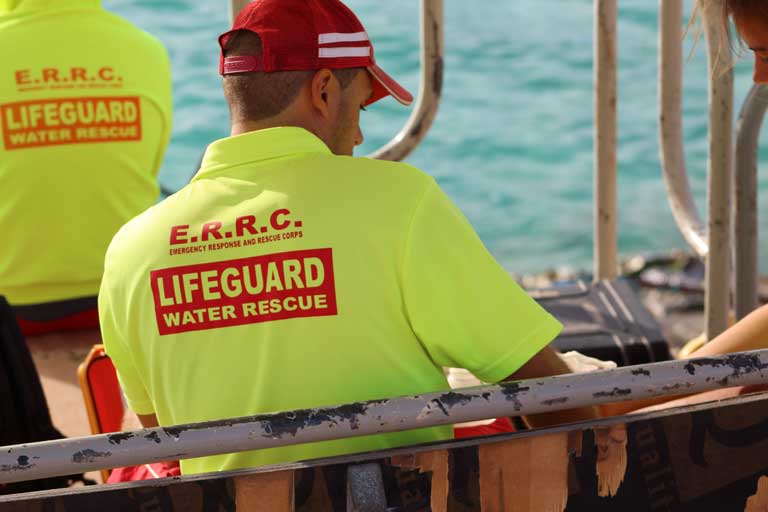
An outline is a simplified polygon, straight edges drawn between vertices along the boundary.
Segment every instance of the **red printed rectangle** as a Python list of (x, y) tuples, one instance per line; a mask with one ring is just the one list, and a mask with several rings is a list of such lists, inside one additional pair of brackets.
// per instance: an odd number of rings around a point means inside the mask
[(163, 335), (303, 317), (332, 316), (337, 314), (337, 305), (331, 248), (278, 253), (254, 257), (175, 267), (152, 271), (150, 277), (159, 334)]
[(140, 101), (138, 97), (81, 97), (75, 98), (38, 100), (10, 103), (0, 105), (0, 123), (2, 127), (5, 150), (21, 149), (53, 145), (141, 140), (141, 118)]

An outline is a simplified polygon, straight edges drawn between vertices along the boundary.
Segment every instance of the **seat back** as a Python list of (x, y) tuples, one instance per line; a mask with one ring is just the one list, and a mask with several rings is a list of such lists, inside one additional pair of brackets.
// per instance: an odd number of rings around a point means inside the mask
[[(120, 431), (124, 413), (124, 407), (120, 388), (115, 368), (105, 351), (103, 345), (98, 344), (93, 346), (83, 363), (78, 366), (78, 378), (85, 404), (90, 427), (92, 434), (100, 434)], [(107, 482), (110, 472), (102, 469), (101, 474), (103, 482)]]
[(114, 366), (104, 350), (103, 345), (95, 345), (78, 369), (78, 376), (85, 403), (92, 434), (108, 433), (120, 431), (124, 413), (124, 407), (119, 384)]

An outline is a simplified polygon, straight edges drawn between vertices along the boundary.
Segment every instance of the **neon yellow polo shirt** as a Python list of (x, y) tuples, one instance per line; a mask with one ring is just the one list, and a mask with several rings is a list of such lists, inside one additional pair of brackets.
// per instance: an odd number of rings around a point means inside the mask
[(105, 251), (112, 237), (125, 222), (156, 202), (159, 192), (156, 178), (171, 130), (171, 82), (168, 55), (159, 41), (122, 19), (103, 10), (97, 0), (0, 0), (0, 202), (0, 230), (4, 241), (0, 267), (0, 291), (12, 304), (23, 305), (96, 295), (99, 288)]
[[(406, 164), (332, 155), (322, 141), (303, 129), (288, 127), (253, 132), (216, 141), (208, 148), (200, 170), (188, 186), (128, 223), (115, 237), (108, 251), (99, 302), (103, 338), (132, 409), (142, 414), (156, 413), (161, 426), (445, 390), (449, 389), (441, 367), (464, 367), (485, 381), (494, 382), (509, 376), (556, 336), (562, 326), (523, 292), (487, 251), (466, 219), (429, 176)], [(453, 437), (449, 426), (188, 460), (181, 462), (185, 473), (231, 469), (434, 441)]]

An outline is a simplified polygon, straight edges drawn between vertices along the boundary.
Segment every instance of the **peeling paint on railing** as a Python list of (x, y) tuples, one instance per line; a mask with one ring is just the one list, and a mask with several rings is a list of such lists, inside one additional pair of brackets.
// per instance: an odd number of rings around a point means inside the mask
[(716, 357), (666, 362), (580, 374), (571, 374), (539, 379), (405, 397), (367, 401), (337, 406), (298, 410), (193, 424), (180, 425), (6, 447), (0, 448), (0, 483), (35, 479), (114, 467), (259, 449), (466, 422), (503, 416), (530, 415), (590, 405), (668, 395), (693, 393), (730, 386), (768, 384), (768, 349)]

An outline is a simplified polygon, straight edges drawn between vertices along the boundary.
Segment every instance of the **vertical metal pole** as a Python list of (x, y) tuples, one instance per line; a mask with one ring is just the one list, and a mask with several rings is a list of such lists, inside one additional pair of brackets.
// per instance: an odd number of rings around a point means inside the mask
[(724, 331), (728, 326), (731, 273), (730, 261), (731, 245), (731, 228), (730, 205), (733, 175), (732, 127), (733, 123), (733, 74), (730, 54), (725, 43), (722, 27), (723, 0), (707, 0), (702, 3), (702, 11), (708, 45), (709, 103), (709, 135), (708, 186), (708, 217), (709, 251), (706, 263), (706, 295), (705, 299), (706, 337), (711, 339)]
[(617, 274), (616, 193), (616, 104), (617, 97), (616, 84), (616, 40), (617, 6), (616, 0), (595, 0), (594, 5), (595, 24), (594, 43), (594, 103), (595, 131), (594, 154), (595, 161), (594, 180), (595, 209), (594, 230), (594, 272), (596, 280), (615, 278)]
[(229, 17), (230, 21), (234, 21), (235, 17), (251, 0), (229, 0)]
[(758, 306), (757, 284), (758, 276), (758, 212), (757, 179), (758, 139), (768, 103), (768, 86), (754, 84), (744, 102), (737, 124), (735, 152), (735, 217), (734, 221), (735, 255), (735, 291), (734, 295), (736, 319), (741, 319)]

